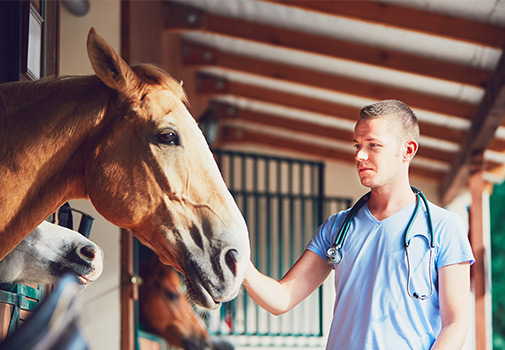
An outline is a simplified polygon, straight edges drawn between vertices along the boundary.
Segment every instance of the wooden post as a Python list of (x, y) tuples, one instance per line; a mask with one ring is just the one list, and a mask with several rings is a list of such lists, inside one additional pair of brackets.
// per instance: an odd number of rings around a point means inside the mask
[(487, 277), (486, 270), (486, 260), (484, 236), (485, 232), (484, 227), (483, 208), (484, 210), (483, 199), (483, 192), (485, 188), (482, 167), (482, 156), (480, 155), (475, 157), (468, 181), (469, 188), (471, 193), (472, 201), (469, 211), (470, 227), (470, 240), (476, 261), (471, 268), (471, 272), (472, 284), (475, 296), (475, 320), (476, 350), (487, 350), (487, 345), (488, 333), (487, 327), (488, 311), (486, 305), (486, 281)]
[(135, 298), (134, 300), (136, 286), (131, 281), (131, 277), (134, 273), (133, 242), (133, 236), (131, 232), (121, 228), (120, 246), (121, 244), (121, 275), (120, 279), (121, 285), (121, 350), (135, 350)]

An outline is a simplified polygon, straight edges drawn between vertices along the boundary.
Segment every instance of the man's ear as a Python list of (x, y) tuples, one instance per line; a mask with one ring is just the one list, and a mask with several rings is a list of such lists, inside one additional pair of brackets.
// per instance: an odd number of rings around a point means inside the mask
[(410, 140), (406, 142), (406, 146), (404, 156), (404, 160), (410, 163), (416, 154), (418, 150), (419, 146), (417, 142), (413, 140)]

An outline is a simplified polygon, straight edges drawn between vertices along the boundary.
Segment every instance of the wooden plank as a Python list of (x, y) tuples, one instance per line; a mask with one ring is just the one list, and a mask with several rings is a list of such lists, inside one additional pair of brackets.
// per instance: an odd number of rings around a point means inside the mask
[(302, 0), (291, 1), (281, 0), (262, 0), (269, 2), (338, 16), (414, 31), (469, 42), (474, 44), (500, 48), (505, 45), (505, 28), (500, 26), (436, 13), (413, 8), (404, 7), (389, 3), (372, 1), (324, 1)]
[(45, 1), (45, 19), (44, 28), (46, 41), (45, 46), (45, 76), (57, 75), (59, 72), (59, 11), (59, 5), (57, 1)]
[(121, 3), (121, 56), (130, 64), (145, 62), (153, 63), (158, 65), (163, 66), (162, 53), (161, 47), (162, 47), (163, 18), (162, 13), (163, 8), (162, 1), (158, 0), (145, 0), (141, 1), (129, 0), (123, 0)]
[(260, 112), (242, 108), (223, 102), (212, 101), (211, 105), (215, 115), (217, 117), (221, 120), (225, 120), (227, 119), (245, 121), (262, 124), (262, 125), (284, 129), (291, 131), (302, 132), (319, 136), (340, 140), (351, 143), (353, 139), (353, 131), (345, 130), (340, 128), (322, 125), (267, 113)]
[[(322, 114), (342, 119), (357, 121), (360, 108), (350, 106), (300, 95), (288, 92), (245, 84), (224, 79), (211, 74), (198, 72), (196, 80), (197, 80), (198, 92), (203, 94), (222, 95), (230, 94), (236, 96), (265, 102)], [(420, 125), (423, 135), (431, 137), (459, 143), (464, 133), (449, 127), (435, 125), (420, 121)]]
[(474, 254), (475, 262), (471, 267), (471, 274), (473, 289), (475, 297), (475, 314), (476, 350), (486, 350), (487, 337), (487, 333), (486, 296), (486, 272), (485, 259), (486, 255), (485, 251), (484, 238), (483, 209), (483, 202), (482, 198), (484, 187), (484, 181), (482, 175), (482, 171), (476, 171), (469, 177), (469, 184), (472, 200), (469, 210), (470, 241)]
[(136, 334), (137, 332), (135, 322), (135, 302), (134, 298), (135, 292), (135, 287), (131, 282), (131, 277), (134, 271), (133, 262), (133, 236), (131, 232), (125, 229), (121, 229), (120, 242), (121, 265), (120, 280), (121, 310), (121, 350), (136, 350)]
[(414, 109), (418, 108), (437, 113), (445, 114), (472, 120), (478, 107), (473, 104), (401, 88), (359, 79), (355, 79), (347, 77), (295, 66), (283, 63), (266, 60), (238, 54), (220, 51), (211, 47), (184, 41), (183, 46), (183, 62), (189, 67), (214, 66), (250, 74), (254, 74), (269, 78), (278, 79), (333, 91), (348, 94), (379, 100), (395, 98), (402, 101)]
[[(350, 164), (354, 164), (353, 152), (346, 152), (333, 148), (316, 145), (298, 141), (282, 137), (277, 137), (257, 132), (229, 126), (222, 126), (221, 139), (224, 144), (253, 144), (267, 146), (296, 152), (321, 159), (325, 159), (341, 161)], [(443, 172), (422, 167), (412, 164), (410, 168), (413, 176), (424, 178), (432, 181), (440, 179), (443, 174)]]
[(14, 306), (10, 304), (4, 303), (0, 303), (0, 341), (4, 340), (6, 337), (9, 329), (13, 308)]
[(499, 152), (505, 152), (505, 139), (493, 138), (488, 148), (490, 150), (496, 151)]
[[(237, 108), (227, 104), (213, 102), (214, 113), (220, 119), (228, 119), (246, 121), (250, 123), (259, 124), (263, 127), (266, 126), (280, 128), (285, 130), (304, 133), (316, 137), (323, 137), (348, 143), (350, 151), (352, 148), (353, 132), (335, 127), (320, 125), (287, 117), (283, 117), (271, 114), (263, 113), (246, 109)], [(439, 148), (434, 148), (426, 146), (421, 146), (418, 151), (418, 155), (425, 158), (439, 161), (449, 163), (454, 156), (453, 152), (444, 151)]]
[(482, 87), (486, 85), (491, 73), (487, 70), (415, 55), (403, 52), (384, 49), (337, 39), (330, 38), (279, 27), (228, 17), (199, 10), (192, 7), (173, 2), (166, 2), (165, 28), (169, 30), (200, 30), (210, 33), (222, 35), (290, 49), (298, 50), (377, 66), (459, 83)]
[(441, 196), (444, 203), (449, 203), (454, 199), (461, 189), (465, 187), (469, 174), (469, 165), (474, 155), (482, 153), (491, 143), (498, 127), (502, 124), (505, 119), (505, 55), (502, 54), (487, 88), (484, 96), (480, 104), (470, 130), (465, 139), (461, 143), (461, 150), (454, 159), (451, 165), (451, 170), (442, 181), (440, 189)]

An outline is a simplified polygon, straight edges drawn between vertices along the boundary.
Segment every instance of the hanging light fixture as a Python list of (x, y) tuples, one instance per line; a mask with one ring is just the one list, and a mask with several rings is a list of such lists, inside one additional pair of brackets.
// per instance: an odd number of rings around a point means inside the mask
[(90, 5), (89, 0), (61, 0), (62, 3), (69, 12), (76, 16), (81, 17), (86, 15), (89, 11)]
[(198, 120), (198, 124), (204, 135), (211, 149), (218, 139), (219, 135), (219, 120), (215, 114), (211, 105), (207, 109)]

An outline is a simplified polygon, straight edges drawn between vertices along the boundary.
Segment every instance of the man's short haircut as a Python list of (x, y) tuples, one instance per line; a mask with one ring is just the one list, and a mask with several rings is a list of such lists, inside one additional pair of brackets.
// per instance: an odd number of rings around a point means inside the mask
[(360, 112), (360, 119), (365, 119), (386, 118), (394, 122), (396, 130), (400, 133), (398, 135), (401, 139), (401, 141), (415, 140), (419, 145), (420, 132), (417, 118), (413, 111), (404, 103), (398, 100), (385, 100), (363, 107)]

